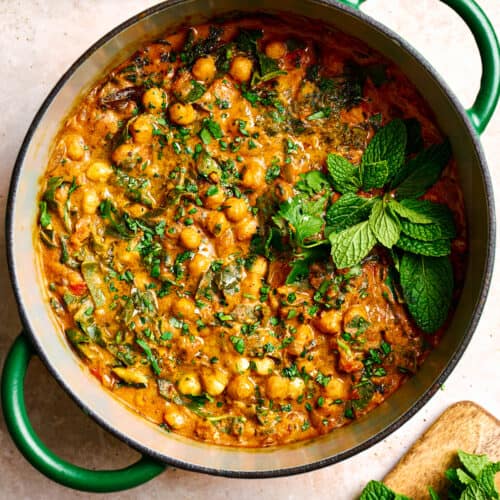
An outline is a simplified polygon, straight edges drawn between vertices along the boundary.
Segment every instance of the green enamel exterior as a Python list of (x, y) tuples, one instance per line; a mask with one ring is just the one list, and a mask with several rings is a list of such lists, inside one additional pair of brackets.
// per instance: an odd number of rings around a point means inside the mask
[(2, 376), (1, 393), (4, 418), (9, 432), (17, 447), (29, 462), (43, 474), (49, 478), (63, 485), (79, 490), (93, 492), (111, 492), (129, 489), (148, 481), (164, 471), (165, 465), (147, 457), (143, 457), (135, 463), (121, 470), (109, 470), (95, 471), (82, 468), (69, 463), (58, 457), (46, 447), (36, 434), (29, 420), (26, 409), (24, 398), (24, 381), (29, 362), (33, 352), (29, 341), (22, 333), (14, 343), (6, 359)]
[(454, 10), (464, 21), (468, 26), (474, 37), (480, 53), (482, 65), (482, 74), (479, 92), (472, 106), (467, 113), (478, 134), (482, 133), (490, 120), (496, 107), (500, 94), (500, 46), (492, 24), (483, 11), (474, 0), (441, 0)]
[[(9, 431), (16, 445), (28, 461), (44, 475), (61, 484), (78, 490), (94, 492), (106, 492), (119, 491), (135, 487), (155, 477), (164, 471), (165, 465), (147, 457), (143, 457), (135, 463), (124, 469), (114, 470), (93, 471), (70, 464), (58, 457), (46, 447), (38, 437), (30, 423), (26, 410), (24, 399), (24, 380), (29, 361), (33, 353), (30, 343), (24, 335), (20, 335), (13, 345), (7, 357), (2, 374), (1, 394), (4, 417)], [(441, 0), (452, 8), (466, 23), (472, 32), (479, 49), (483, 68), (480, 89), (473, 106), (466, 112), (476, 130), (479, 134), (485, 129), (494, 111), (500, 95), (500, 47), (492, 25), (480, 7), (472, 0)], [(349, 7), (358, 8), (366, 0), (338, 0)]]

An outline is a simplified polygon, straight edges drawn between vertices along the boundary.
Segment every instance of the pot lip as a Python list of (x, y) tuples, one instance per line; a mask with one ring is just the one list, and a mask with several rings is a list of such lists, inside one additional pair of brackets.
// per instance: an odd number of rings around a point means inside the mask
[(493, 189), (489, 172), (478, 134), (472, 125), (462, 105), (444, 80), (426, 59), (402, 37), (389, 28), (360, 11), (340, 3), (336, 0), (314, 0), (310, 2), (342, 11), (360, 19), (364, 23), (388, 36), (413, 57), (417, 63), (421, 64), (442, 89), (457, 112), (471, 138), (482, 171), (488, 215), (488, 244), (480, 294), (475, 305), (474, 311), (462, 341), (436, 380), (408, 410), (388, 426), (367, 440), (350, 449), (332, 456), (303, 465), (268, 471), (237, 471), (226, 469), (218, 469), (189, 463), (155, 451), (133, 439), (104, 420), (90, 407), (81, 401), (79, 397), (60, 376), (41, 346), (30, 326), (29, 315), (24, 305), (21, 291), (16, 275), (14, 249), (14, 222), (12, 214), (16, 201), (17, 190), (26, 153), (34, 134), (52, 101), (76, 70), (99, 48), (118, 34), (144, 17), (148, 17), (165, 9), (185, 2), (187, 0), (166, 0), (131, 17), (107, 33), (92, 45), (66, 70), (45, 99), (33, 119), (20, 148), (12, 172), (6, 208), (6, 233), (7, 259), (10, 278), (24, 332), (28, 335), (37, 353), (51, 374), (82, 410), (89, 415), (103, 428), (120, 439), (133, 449), (169, 465), (191, 471), (233, 478), (269, 478), (300, 474), (316, 470), (352, 457), (376, 444), (399, 428), (418, 412), (430, 399), (449, 376), (462, 356), (470, 341), (480, 319), (490, 287), (494, 262), (496, 228)]

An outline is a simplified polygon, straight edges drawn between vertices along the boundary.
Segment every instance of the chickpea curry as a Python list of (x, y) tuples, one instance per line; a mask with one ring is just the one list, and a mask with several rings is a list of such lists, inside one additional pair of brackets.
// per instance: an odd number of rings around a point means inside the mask
[(167, 430), (209, 443), (260, 448), (312, 438), (354, 421), (384, 401), (414, 373), (443, 334), (459, 292), (465, 266), (466, 240), (463, 202), (450, 146), (439, 130), (425, 101), (398, 68), (362, 43), (334, 29), (304, 20), (255, 16), (186, 28), (147, 44), (101, 79), (80, 101), (61, 128), (41, 183), (36, 241), (50, 304), (70, 344), (104, 386), (134, 411)]

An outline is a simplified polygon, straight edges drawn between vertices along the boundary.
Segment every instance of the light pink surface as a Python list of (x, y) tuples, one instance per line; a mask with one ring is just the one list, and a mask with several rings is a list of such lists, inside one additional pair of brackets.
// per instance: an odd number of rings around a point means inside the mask
[[(382, 477), (429, 424), (451, 403), (464, 399), (473, 399), (498, 417), (500, 413), (500, 387), (498, 383), (500, 360), (500, 311), (497, 304), (500, 300), (500, 277), (497, 265), (490, 294), (483, 316), (470, 347), (445, 385), (419, 413), (390, 437), (363, 453), (340, 464), (315, 472), (290, 478), (259, 480), (238, 480), (212, 477), (171, 469), (150, 483), (131, 491), (107, 496), (111, 499), (161, 498), (184, 499), (307, 499), (325, 498), (338, 500), (353, 499), (369, 479)], [(91, 44), (121, 21), (157, 2), (150, 0), (74, 0), (70, 1), (52, 0), (0, 0), (0, 64), (2, 79), (0, 95), (0, 228), (3, 234), (5, 206), (9, 177), (16, 155), (30, 122), (43, 99), (66, 68)], [(480, 72), (480, 61), (471, 35), (457, 16), (436, 0), (369, 0), (362, 9), (398, 32), (423, 53), (443, 76), (465, 105), (470, 105), (477, 90)], [(39, 361), (35, 359), (29, 371), (26, 387), (28, 407), (34, 427), (49, 447), (66, 459), (90, 468), (110, 468), (123, 466), (136, 459), (136, 454), (105, 432), (81, 412), (52, 379)], [(14, 447), (0, 417), (0, 499), (42, 499), (97, 498), (98, 495), (77, 493), (52, 483), (31, 467)], [(3, 237), (0, 254), (0, 288), (4, 291), (0, 300), (0, 363), (20, 327), (6, 268)], [(497, 112), (482, 138), (497, 195), (500, 191), (500, 112)], [(500, 33), (500, 2), (496, 0), (478, 0), (496, 28)]]

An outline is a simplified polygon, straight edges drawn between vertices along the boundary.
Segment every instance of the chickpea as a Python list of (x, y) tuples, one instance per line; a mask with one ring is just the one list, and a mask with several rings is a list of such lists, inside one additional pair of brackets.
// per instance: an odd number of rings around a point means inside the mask
[(177, 430), (182, 428), (186, 425), (187, 421), (186, 416), (174, 406), (169, 406), (165, 411), (163, 418), (165, 422), (170, 427)]
[(85, 146), (84, 139), (79, 135), (75, 134), (71, 134), (66, 136), (65, 140), (67, 156), (72, 160), (76, 161), (80, 160), (84, 157), (85, 151)]
[(243, 294), (251, 296), (255, 299), (259, 298), (260, 293), (260, 289), (262, 286), (262, 276), (258, 274), (253, 272), (249, 272), (243, 281), (241, 285), (241, 290)]
[(286, 378), (278, 375), (274, 375), (269, 377), (266, 384), (266, 392), (267, 396), (271, 399), (283, 399), (288, 396), (289, 388), (289, 380)]
[(244, 372), (249, 369), (250, 363), (250, 362), (247, 357), (239, 356), (234, 361), (231, 365), (231, 368), (234, 373), (239, 374), (243, 373)]
[(147, 144), (151, 142), (153, 135), (153, 129), (150, 116), (144, 114), (137, 117), (137, 119), (133, 121), (129, 127), (130, 132), (132, 135), (135, 143), (140, 144)]
[(206, 256), (202, 254), (197, 253), (189, 263), (189, 271), (191, 275), (195, 276), (199, 276), (207, 271), (210, 265), (210, 259)]
[(194, 122), (196, 118), (196, 112), (191, 104), (174, 103), (169, 109), (169, 113), (170, 117), (173, 122), (178, 124), (184, 126), (188, 125)]
[(288, 396), (292, 399), (296, 399), (302, 395), (305, 389), (305, 385), (304, 380), (298, 377), (294, 377), (290, 382), (289, 385)]
[(190, 226), (185, 228), (181, 232), (180, 237), (180, 241), (184, 248), (191, 250), (195, 250), (200, 246), (201, 242), (201, 236), (198, 230), (193, 227), (194, 226)]
[(206, 83), (211, 81), (215, 77), (216, 71), (216, 67), (214, 59), (211, 56), (202, 57), (197, 59), (193, 66), (192, 71), (194, 77), (198, 80), (202, 81)]
[(262, 256), (258, 256), (252, 263), (250, 268), (250, 272), (255, 274), (259, 276), (265, 276), (267, 272), (268, 266), (268, 262), (266, 258)]
[(256, 164), (247, 167), (244, 171), (241, 182), (242, 186), (246, 188), (254, 190), (259, 188), (265, 185), (265, 169), (261, 165)]
[(181, 378), (178, 383), (178, 388), (181, 393), (185, 395), (197, 396), (201, 394), (202, 390), (198, 375), (194, 373), (185, 373)]
[(335, 310), (331, 310), (322, 312), (319, 318), (316, 322), (317, 327), (321, 332), (331, 334), (339, 333), (341, 331), (342, 315), (340, 311)]
[(157, 87), (152, 87), (145, 92), (142, 99), (143, 104), (145, 108), (148, 112), (156, 114), (160, 113), (165, 110), (167, 101), (167, 96), (164, 90)]
[(244, 400), (250, 397), (254, 392), (254, 385), (250, 378), (245, 375), (238, 375), (231, 380), (228, 386), (228, 392), (231, 398), (238, 400)]
[(202, 377), (203, 383), (205, 390), (208, 394), (212, 396), (216, 396), (222, 394), (227, 386), (228, 380), (227, 374), (221, 370), (211, 373), (205, 373)]
[(241, 241), (245, 241), (251, 239), (256, 232), (258, 225), (256, 219), (252, 217), (247, 217), (249, 218), (244, 219), (238, 223), (235, 227), (235, 235), (237, 239)]
[(307, 345), (313, 340), (314, 336), (314, 332), (310, 325), (303, 324), (298, 326), (294, 335), (294, 339), (288, 348), (289, 352), (294, 355), (300, 355), (304, 350)]
[(251, 77), (253, 66), (253, 62), (249, 58), (242, 56), (237, 56), (232, 60), (230, 68), (229, 73), (233, 78), (239, 82), (247, 82)]
[(212, 211), (207, 214), (205, 222), (207, 228), (214, 236), (218, 236), (225, 232), (229, 228), (229, 224), (223, 212), (216, 211)]
[(317, 372), (314, 361), (299, 357), (296, 361), (297, 367), (300, 373), (304, 372), (305, 373), (311, 376), (314, 376)]
[(269, 58), (276, 59), (280, 59), (286, 54), (287, 50), (286, 44), (281, 41), (274, 40), (268, 43), (265, 48), (265, 53)]
[(111, 157), (113, 161), (116, 165), (124, 165), (128, 167), (132, 167), (136, 163), (138, 159), (137, 150), (133, 145), (129, 144), (122, 144), (113, 151)]
[(252, 361), (254, 361), (255, 369), (256, 373), (260, 375), (269, 375), (273, 370), (275, 366), (274, 362), (271, 358), (267, 357), (263, 357), (265, 358), (257, 358)]
[(96, 211), (100, 203), (100, 199), (95, 190), (89, 189), (85, 192), (82, 203), (83, 212), (86, 214), (94, 214)]
[(226, 216), (230, 221), (237, 222), (241, 221), (248, 213), (248, 208), (246, 203), (243, 198), (239, 198), (231, 197), (224, 202)]
[(183, 297), (178, 300), (174, 301), (172, 306), (172, 310), (175, 315), (181, 317), (185, 319), (192, 320), (196, 319), (195, 304), (193, 300), (187, 297)]
[(275, 193), (279, 200), (284, 201), (288, 199), (293, 197), (293, 190), (292, 185), (288, 183), (280, 180), (276, 183), (275, 192)]
[(204, 207), (211, 209), (215, 209), (220, 207), (224, 203), (226, 196), (224, 191), (221, 186), (214, 186), (212, 185), (205, 189), (202, 195)]
[(93, 181), (100, 181), (105, 182), (110, 176), (113, 172), (112, 166), (108, 163), (103, 161), (94, 161), (89, 167), (86, 172), (87, 178)]
[(339, 378), (332, 377), (328, 383), (325, 389), (327, 397), (334, 399), (340, 399), (345, 397), (347, 393), (347, 387), (343, 380)]

